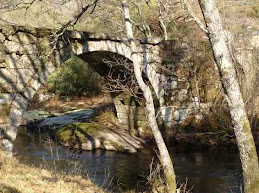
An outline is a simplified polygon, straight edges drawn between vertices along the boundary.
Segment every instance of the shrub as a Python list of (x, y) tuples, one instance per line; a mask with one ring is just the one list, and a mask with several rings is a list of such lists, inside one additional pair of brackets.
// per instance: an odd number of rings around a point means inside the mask
[(59, 96), (64, 97), (71, 97), (78, 96), (76, 97), (87, 96), (87, 97), (99, 95), (101, 91), (99, 84), (101, 80), (97, 74), (89, 65), (82, 60), (76, 57), (69, 59), (62, 67), (57, 69), (49, 78), (47, 82), (47, 88), (49, 92), (53, 92), (59, 94)]

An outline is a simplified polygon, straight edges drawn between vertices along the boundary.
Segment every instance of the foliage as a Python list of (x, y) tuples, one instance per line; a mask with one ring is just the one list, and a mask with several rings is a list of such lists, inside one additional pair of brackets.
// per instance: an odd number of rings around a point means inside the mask
[(101, 91), (99, 84), (101, 80), (99, 77), (89, 65), (80, 59), (75, 57), (75, 58), (70, 59), (66, 62), (64, 66), (60, 68), (54, 73), (50, 76), (47, 82), (48, 91), (57, 93), (58, 95), (62, 97), (83, 96), (88, 96), (86, 97), (94, 96), (98, 95)]

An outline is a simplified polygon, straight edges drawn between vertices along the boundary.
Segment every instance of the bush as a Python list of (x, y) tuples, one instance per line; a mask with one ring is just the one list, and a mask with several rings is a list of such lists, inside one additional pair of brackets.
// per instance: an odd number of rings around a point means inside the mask
[(86, 63), (82, 60), (76, 57), (69, 59), (62, 67), (57, 69), (49, 78), (47, 82), (47, 88), (48, 92), (53, 92), (59, 94), (59, 96), (64, 97), (74, 97), (74, 96), (78, 97), (85, 96), (89, 97), (98, 95), (101, 91), (100, 84), (99, 84), (101, 80), (96, 72)]

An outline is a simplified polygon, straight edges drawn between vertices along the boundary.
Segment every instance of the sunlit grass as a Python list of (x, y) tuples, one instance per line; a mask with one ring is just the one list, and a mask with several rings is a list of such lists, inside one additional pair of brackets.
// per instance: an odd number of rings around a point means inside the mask
[(39, 193), (43, 192), (60, 193), (93, 193), (97, 192), (102, 193), (106, 192), (97, 186), (93, 184), (90, 180), (84, 179), (80, 176), (68, 175), (51, 171), (41, 168), (37, 168), (33, 166), (26, 165), (22, 163), (16, 158), (8, 158), (4, 153), (0, 151), (0, 192), (4, 192), (8, 193), (10, 192), (35, 193), (35, 192)]

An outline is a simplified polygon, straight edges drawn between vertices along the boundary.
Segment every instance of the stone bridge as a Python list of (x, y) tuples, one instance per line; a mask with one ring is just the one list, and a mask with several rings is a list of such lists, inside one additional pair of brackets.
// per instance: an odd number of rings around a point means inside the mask
[[(57, 32), (53, 30), (13, 26), (0, 26), (0, 93), (0, 122), (2, 143), (8, 151), (13, 148), (12, 141), (16, 139), (17, 130), (21, 121), (23, 113), (38, 90), (45, 82), (48, 77), (53, 71), (67, 60), (73, 56), (78, 56), (87, 62), (96, 63), (95, 69), (100, 71), (105, 65), (102, 58), (107, 57), (112, 53), (131, 61), (131, 52), (129, 46), (129, 41), (126, 39), (118, 39), (103, 35), (97, 35), (86, 32), (70, 31)], [(155, 93), (158, 99), (165, 94), (166, 80), (170, 82), (169, 87), (178, 88), (181, 84), (182, 96), (188, 95), (188, 81), (183, 77), (178, 79), (166, 78), (157, 67), (163, 62), (170, 62), (170, 57), (175, 54), (175, 42), (162, 42), (154, 43), (136, 40), (138, 47), (137, 54), (143, 59), (143, 69), (153, 87)], [(178, 52), (176, 57), (181, 56), (182, 52)], [(164, 51), (166, 48), (167, 52)]]

